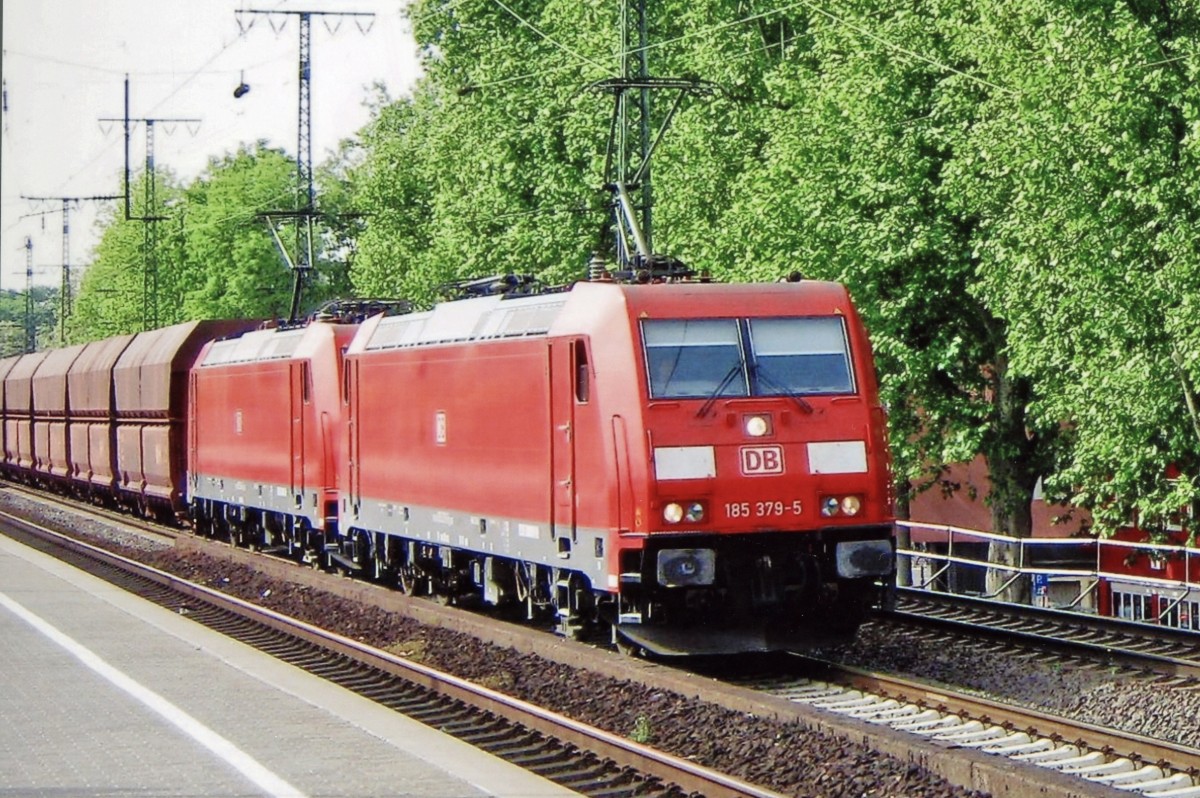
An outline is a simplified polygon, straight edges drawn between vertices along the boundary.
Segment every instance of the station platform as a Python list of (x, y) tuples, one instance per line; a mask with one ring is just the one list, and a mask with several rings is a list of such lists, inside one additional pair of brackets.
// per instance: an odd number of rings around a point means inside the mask
[(559, 798), (577, 794), (141, 599), (0, 535), (0, 797), (106, 798), (110, 796), (350, 798), (401, 796), (408, 798)]

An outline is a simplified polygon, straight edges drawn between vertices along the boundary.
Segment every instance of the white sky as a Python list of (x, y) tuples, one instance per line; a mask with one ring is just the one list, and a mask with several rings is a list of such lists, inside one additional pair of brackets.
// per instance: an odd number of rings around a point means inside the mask
[[(402, 14), (402, 0), (3, 0), (3, 76), (6, 98), (0, 153), (0, 288), (24, 290), (26, 263), (25, 238), (32, 238), (36, 285), (61, 285), (63, 247), (61, 202), (29, 202), (20, 196), (84, 196), (121, 194), (124, 163), (123, 126), (98, 122), (99, 117), (123, 117), (125, 73), (130, 79), (130, 116), (158, 119), (195, 117), (202, 120), (194, 134), (184, 125), (155, 124), (155, 160), (158, 168), (168, 168), (185, 181), (201, 173), (210, 158), (236, 150), (239, 143), (264, 139), (294, 155), (297, 147), (299, 20), (295, 15), (241, 16), (248, 30), (240, 29), (236, 10), (361, 11), (377, 15), (366, 35), (360, 32), (354, 20), (331, 17), (311, 17), (311, 90), (313, 162), (317, 164), (370, 119), (365, 101), (374, 82), (384, 83), (392, 97), (406, 95), (419, 74), (415, 45)], [(93, 257), (97, 203), (87, 202), (70, 210), (70, 264), (76, 276)], [(135, 172), (145, 164), (145, 125), (132, 129), (130, 159)], [(243, 73), (252, 90), (239, 100), (231, 96)], [(48, 210), (53, 213), (22, 220), (21, 216)]]

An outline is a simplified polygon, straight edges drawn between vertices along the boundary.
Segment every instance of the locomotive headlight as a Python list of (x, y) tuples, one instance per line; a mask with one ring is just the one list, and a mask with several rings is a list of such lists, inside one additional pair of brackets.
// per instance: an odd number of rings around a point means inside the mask
[(858, 578), (868, 576), (880, 576), (890, 574), (894, 567), (895, 555), (890, 540), (863, 540), (837, 543), (835, 550), (836, 564), (838, 575), (844, 578)]
[(663, 517), (666, 522), (672, 524), (678, 524), (684, 517), (684, 509), (682, 505), (678, 503), (673, 502), (666, 505), (663, 510)]
[(861, 508), (861, 501), (859, 497), (855, 496), (845, 496), (841, 502), (841, 509), (842, 513), (848, 516), (854, 516), (858, 514)]
[(771, 429), (770, 421), (768, 417), (760, 415), (751, 415), (744, 418), (744, 428), (747, 435), (751, 437), (761, 437), (770, 433)]
[(840, 502), (838, 498), (830, 496), (821, 500), (821, 516), (830, 517), (837, 515), (840, 507)]
[(705, 516), (705, 510), (703, 505), (699, 502), (692, 502), (687, 507), (684, 518), (690, 523), (699, 523), (703, 521)]
[(710, 549), (668, 549), (658, 552), (656, 563), (656, 574), (658, 583), (667, 587), (696, 586), (711, 585), (715, 579), (715, 552)]

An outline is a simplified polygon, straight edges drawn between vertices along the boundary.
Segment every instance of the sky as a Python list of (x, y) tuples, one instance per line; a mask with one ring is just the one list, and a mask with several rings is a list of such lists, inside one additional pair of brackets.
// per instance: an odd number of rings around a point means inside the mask
[[(392, 98), (407, 94), (421, 72), (402, 0), (3, 0), (3, 115), (0, 136), (0, 289), (25, 290), (28, 237), (33, 243), (34, 283), (61, 286), (63, 256), (62, 201), (25, 201), (22, 196), (81, 197), (123, 194), (124, 124), (98, 121), (124, 116), (124, 80), (130, 78), (130, 117), (154, 119), (155, 168), (168, 168), (185, 182), (202, 173), (209, 160), (261, 139), (296, 154), (298, 131), (299, 18), (295, 14), (253, 15), (248, 10), (370, 12), (374, 17), (311, 16), (311, 148), (315, 166), (370, 120), (366, 104), (376, 84), (383, 84)], [(95, 227), (99, 202), (82, 202), (69, 207), (69, 261), (75, 276), (90, 262), (98, 237)], [(130, 161), (135, 172), (144, 166), (146, 151), (145, 124), (132, 127)], [(251, 89), (239, 99), (232, 94), (243, 80)], [(199, 123), (169, 123), (168, 119), (199, 118)]]

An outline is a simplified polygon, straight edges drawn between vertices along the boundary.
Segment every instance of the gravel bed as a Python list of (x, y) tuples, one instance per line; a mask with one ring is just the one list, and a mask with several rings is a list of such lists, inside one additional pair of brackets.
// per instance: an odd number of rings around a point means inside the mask
[(173, 549), (173, 543), (165, 538), (159, 539), (153, 538), (135, 529), (123, 528), (117, 523), (107, 523), (85, 517), (68, 509), (62, 509), (31, 499), (24, 495), (0, 487), (0, 509), (23, 518), (36, 519), (51, 529), (69, 529), (77, 531), (104, 544), (114, 544), (131, 553), (125, 555), (134, 560), (137, 553), (158, 552)]
[(626, 736), (785, 794), (837, 798), (982, 798), (983, 793), (959, 788), (918, 767), (881, 754), (860, 743), (807, 729), (798, 723), (783, 723), (736, 712), (627, 681), (618, 681), (503, 648), (457, 632), (422, 625), (410, 619), (309, 588), (268, 578), (250, 568), (212, 559), (200, 554), (166, 550), (142, 554), (144, 559), (156, 567), (466, 679), (620, 735)]

